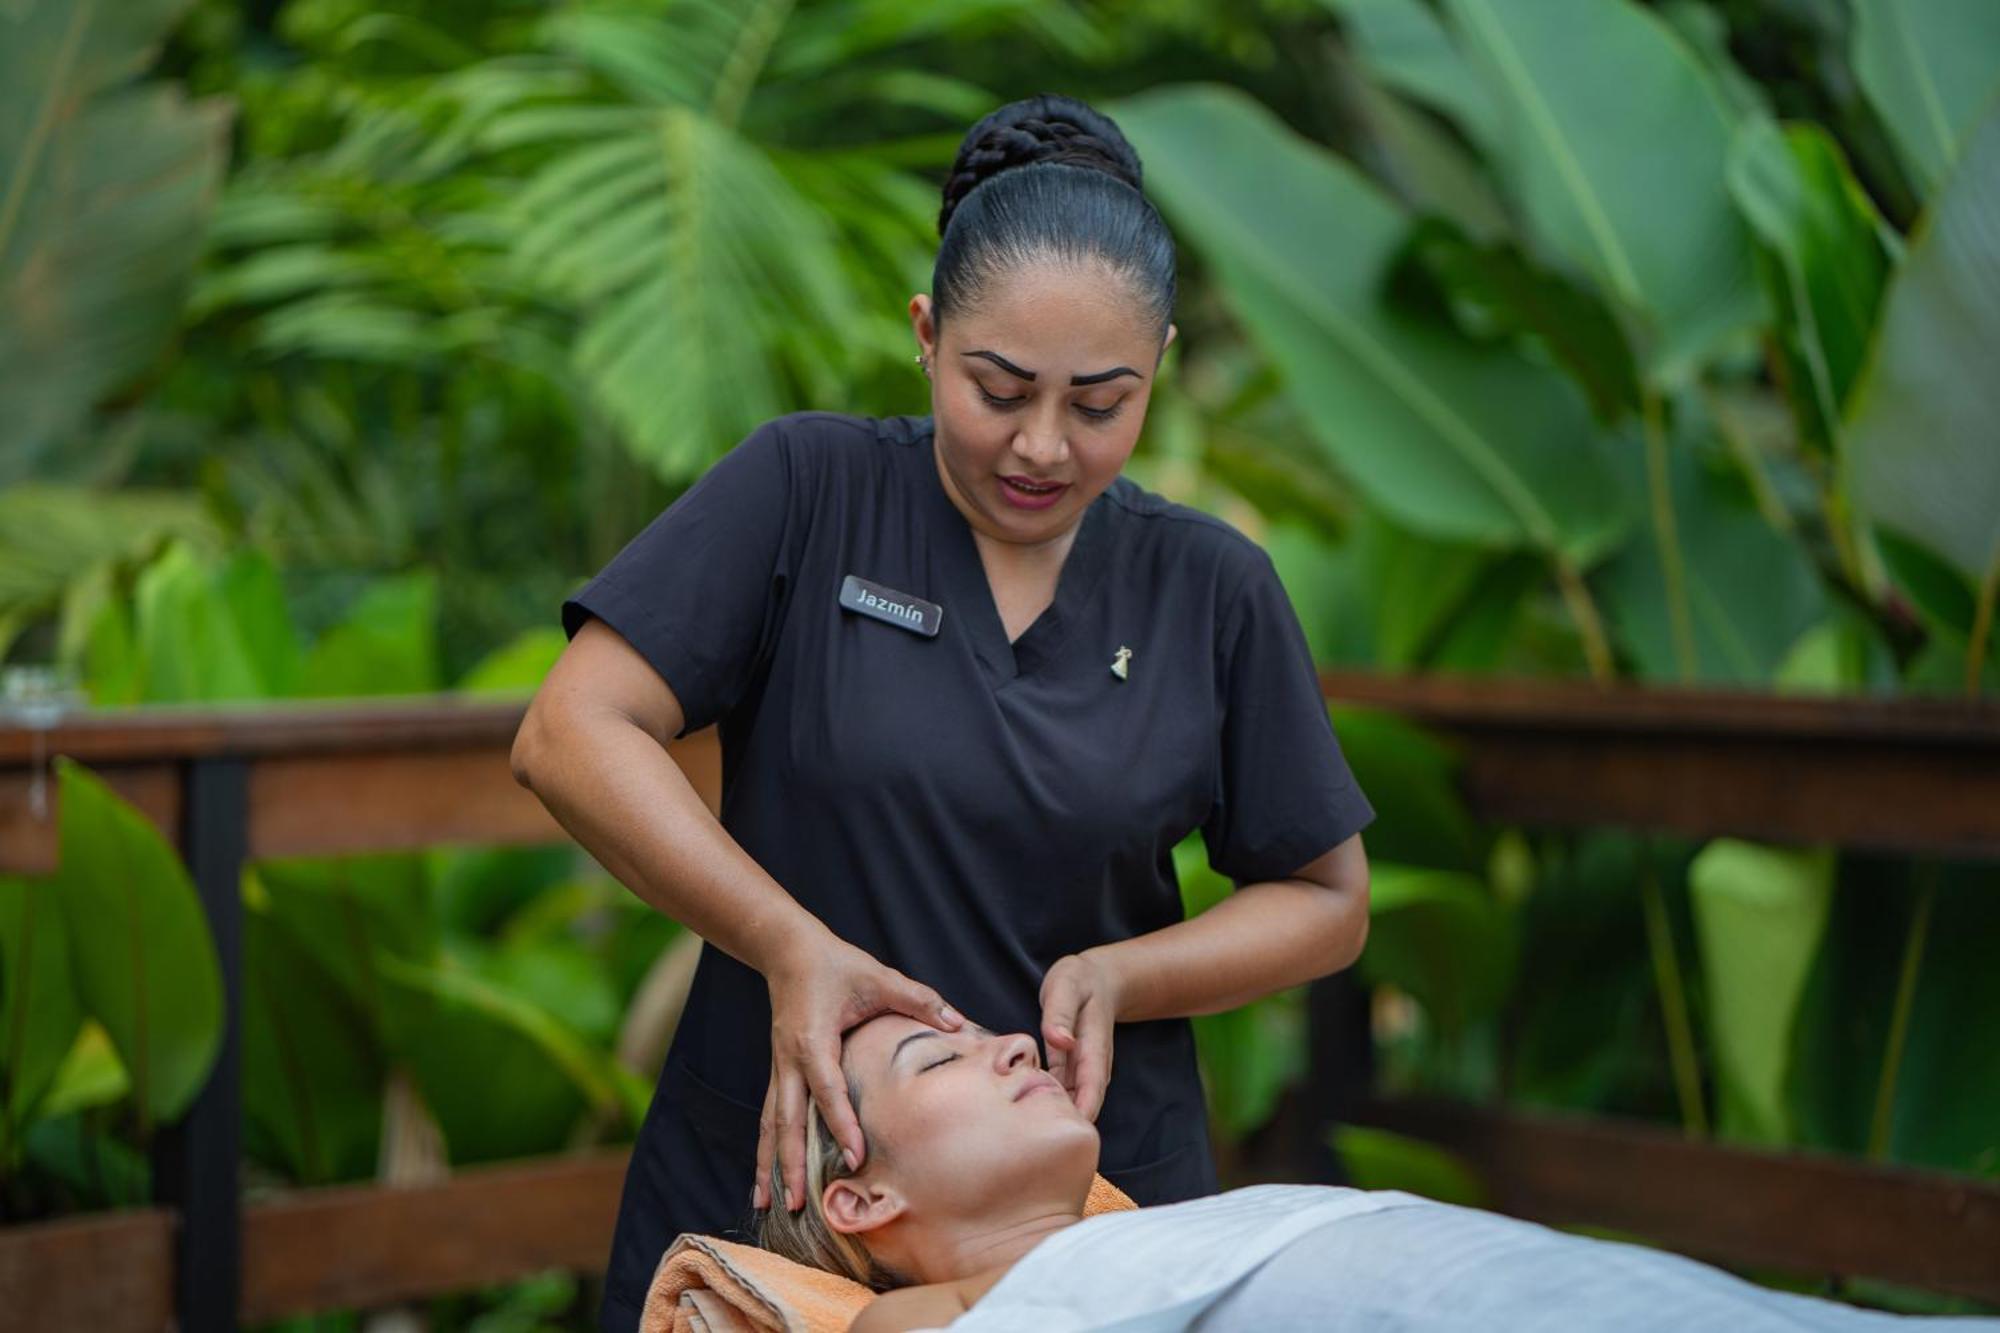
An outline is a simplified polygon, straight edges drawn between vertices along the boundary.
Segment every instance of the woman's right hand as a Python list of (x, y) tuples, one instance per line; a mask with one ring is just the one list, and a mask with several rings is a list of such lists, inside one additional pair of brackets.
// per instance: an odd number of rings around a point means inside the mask
[(770, 993), (772, 1070), (760, 1119), (753, 1207), (769, 1207), (768, 1181), (774, 1150), (782, 1170), (789, 1208), (803, 1204), (805, 1139), (809, 1094), (854, 1169), (859, 1169), (866, 1151), (863, 1136), (848, 1097), (840, 1062), (843, 1033), (878, 1013), (895, 1011), (950, 1032), (958, 1030), (965, 1020), (934, 991), (824, 930), (786, 954), (765, 974)]

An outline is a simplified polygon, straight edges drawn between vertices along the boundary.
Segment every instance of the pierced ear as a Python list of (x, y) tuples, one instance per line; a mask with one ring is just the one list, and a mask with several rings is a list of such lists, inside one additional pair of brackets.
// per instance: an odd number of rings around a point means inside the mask
[(928, 356), (933, 352), (936, 339), (933, 301), (928, 293), (917, 293), (912, 297), (908, 308), (914, 334), (923, 353)]
[(900, 1216), (907, 1210), (907, 1203), (893, 1187), (871, 1183), (859, 1177), (848, 1177), (833, 1182), (826, 1187), (822, 1196), (822, 1210), (831, 1229), (840, 1234), (863, 1234), (877, 1229)]

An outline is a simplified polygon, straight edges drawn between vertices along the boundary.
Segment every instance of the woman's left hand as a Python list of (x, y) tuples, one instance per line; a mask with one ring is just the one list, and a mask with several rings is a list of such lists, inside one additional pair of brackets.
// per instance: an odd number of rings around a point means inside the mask
[(1048, 1069), (1069, 1092), (1077, 1107), (1093, 1122), (1100, 1110), (1111, 1075), (1115, 1027), (1119, 1004), (1116, 970), (1099, 957), (1087, 951), (1062, 957), (1046, 972), (1040, 993), (1043, 1038), (1048, 1049)]

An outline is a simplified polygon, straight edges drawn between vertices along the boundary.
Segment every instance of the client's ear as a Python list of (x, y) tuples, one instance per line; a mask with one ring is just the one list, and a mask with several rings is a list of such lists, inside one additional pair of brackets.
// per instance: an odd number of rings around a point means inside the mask
[(873, 1231), (902, 1215), (907, 1209), (907, 1203), (893, 1186), (874, 1183), (860, 1177), (848, 1177), (833, 1182), (826, 1187), (822, 1197), (822, 1211), (831, 1229), (840, 1234), (858, 1234)]

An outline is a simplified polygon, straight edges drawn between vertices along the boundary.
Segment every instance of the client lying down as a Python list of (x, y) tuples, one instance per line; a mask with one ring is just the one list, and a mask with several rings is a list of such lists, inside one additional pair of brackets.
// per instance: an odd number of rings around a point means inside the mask
[[(1637, 1246), (1572, 1236), (1534, 1224), (1400, 1193), (1302, 1185), (1256, 1185), (1207, 1198), (1083, 1218), (1100, 1148), (1096, 1129), (1039, 1063), (1034, 1039), (1026, 1033), (999, 1035), (972, 1024), (950, 1034), (898, 1014), (881, 1014), (848, 1032), (842, 1067), (867, 1143), (863, 1169), (853, 1173), (816, 1113), (808, 1132), (806, 1205), (794, 1213), (780, 1203), (759, 1214), (761, 1245), (788, 1258), (857, 1280), (880, 1292), (850, 1327), (858, 1333), (949, 1327), (955, 1330), (1263, 1330), (1733, 1330), (1868, 1329), (1902, 1318), (1761, 1288), (1691, 1260)], [(2000, 1319), (1925, 1319), (1936, 1328), (2000, 1328)], [(784, 1199), (783, 1177), (773, 1170), (771, 1196)]]

